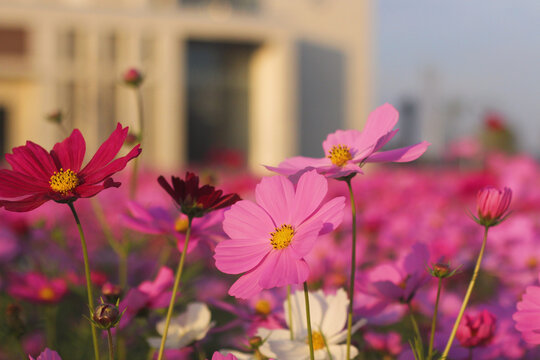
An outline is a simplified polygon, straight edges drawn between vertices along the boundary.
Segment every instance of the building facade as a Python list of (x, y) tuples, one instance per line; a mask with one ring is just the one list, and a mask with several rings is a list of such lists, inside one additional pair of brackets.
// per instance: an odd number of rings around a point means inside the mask
[(368, 0), (45, 0), (0, 0), (0, 142), (5, 152), (29, 139), (49, 147), (65, 136), (61, 129), (44, 120), (45, 114), (60, 108), (65, 114), (66, 128), (79, 127), (85, 135), (89, 152), (96, 149), (118, 122), (132, 126), (137, 124), (135, 93), (121, 84), (121, 75), (128, 67), (138, 67), (145, 75), (143, 90), (145, 116), (144, 161), (162, 169), (180, 168), (190, 162), (202, 161), (211, 150), (232, 149), (245, 154), (248, 167), (256, 170), (263, 164), (276, 164), (286, 157), (297, 154), (322, 156), (321, 142), (326, 134), (339, 128), (361, 128), (370, 108), (371, 10)]

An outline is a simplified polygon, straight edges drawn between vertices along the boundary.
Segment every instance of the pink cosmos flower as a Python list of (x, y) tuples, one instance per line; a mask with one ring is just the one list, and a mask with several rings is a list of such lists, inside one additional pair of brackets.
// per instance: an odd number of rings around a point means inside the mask
[(238, 360), (238, 358), (232, 354), (229, 353), (229, 354), (224, 355), (216, 351), (213, 355), (211, 360)]
[(131, 289), (120, 303), (120, 310), (126, 310), (119, 324), (120, 328), (121, 328), (128, 324), (132, 318), (136, 316), (139, 311), (143, 309), (153, 309), (164, 308), (168, 306), (171, 297), (172, 291), (169, 290), (174, 282), (174, 276), (172, 270), (166, 267), (162, 267), (153, 282), (149, 281), (142, 282), (137, 288)]
[(263, 291), (250, 299), (247, 303), (244, 301), (236, 302), (233, 304), (219, 300), (211, 299), (210, 303), (214, 306), (235, 315), (237, 319), (224, 326), (224, 328), (234, 327), (240, 324), (246, 324), (246, 332), (247, 336), (254, 336), (258, 328), (275, 329), (282, 328), (284, 321), (282, 312), (277, 309), (282, 303), (283, 297), (274, 292), (268, 291)]
[(36, 358), (31, 357), (33, 356), (29, 356), (29, 360), (62, 360), (58, 353), (55, 351), (54, 351), (47, 348)]
[(410, 301), (414, 296), (417, 290), (429, 280), (426, 268), (429, 260), (429, 252), (427, 246), (420, 243), (418, 243), (412, 246), (412, 251), (403, 258), (396, 264), (382, 264), (370, 271), (368, 277), (370, 281), (367, 292), (372, 293), (388, 301), (396, 301), (406, 303)]
[[(176, 238), (178, 248), (181, 252), (184, 246), (185, 238), (188, 225), (188, 216), (181, 212), (175, 219), (165, 207), (156, 206), (145, 208), (136, 202), (130, 201), (126, 204), (132, 216), (124, 216), (123, 221), (126, 226), (130, 228), (147, 234), (170, 235)], [(202, 217), (193, 219), (190, 238), (188, 246), (188, 253), (195, 248), (200, 240), (207, 241), (212, 249), (217, 239), (222, 238), (222, 232), (221, 225), (223, 218), (223, 210), (217, 210), (206, 214)]]
[(478, 218), (475, 220), (480, 224), (486, 226), (494, 226), (502, 222), (508, 213), (507, 213), (512, 197), (512, 192), (510, 188), (505, 187), (503, 191), (492, 187), (485, 187), (478, 192), (477, 197), (477, 208)]
[(65, 280), (61, 278), (49, 279), (40, 273), (36, 272), (28, 272), (30, 273), (13, 275), (10, 280), (10, 283), (7, 290), (10, 295), (16, 298), (36, 303), (45, 304), (54, 304), (59, 302), (67, 292), (67, 285)]
[(472, 316), (469, 314), (465, 314), (460, 323), (456, 335), (456, 336), (462, 347), (469, 347), (486, 346), (490, 344), (495, 334), (496, 322), (495, 316), (486, 310), (484, 310), (476, 316)]
[(388, 353), (395, 356), (401, 353), (403, 349), (402, 341), (401, 337), (398, 332), (392, 331), (385, 333), (376, 333), (371, 331), (367, 331), (363, 336), (364, 340), (369, 347), (382, 352)]
[(512, 315), (515, 322), (515, 328), (521, 332), (523, 338), (527, 343), (534, 344), (540, 344), (540, 286), (528, 286), (525, 293), (522, 297), (521, 301), (517, 303), (517, 311)]
[(230, 239), (223, 241), (217, 245), (214, 256), (217, 268), (225, 273), (234, 274), (246, 273), (230, 287), (229, 294), (241, 298), (250, 298), (262, 290), (286, 285), (303, 283), (308, 278), (309, 268), (304, 258), (310, 251), (319, 235), (333, 230), (340, 224), (343, 216), (344, 197), (338, 197), (322, 204), (328, 188), (327, 180), (315, 171), (308, 171), (301, 176), (296, 187), (287, 178), (278, 176), (263, 178), (256, 188), (256, 204), (248, 200), (241, 201), (232, 206), (230, 210), (226, 212), (223, 227)]
[(86, 149), (85, 140), (78, 129), (73, 130), (70, 136), (60, 143), (55, 144), (52, 150), (48, 152), (40, 146), (30, 141), (24, 146), (13, 148), (13, 154), (6, 154), (6, 161), (11, 165), (12, 170), (0, 169), (0, 197), (16, 200), (0, 200), (0, 206), (9, 211), (24, 212), (32, 210), (51, 200), (61, 203), (70, 203), (79, 198), (93, 197), (104, 189), (111, 187), (119, 187), (120, 183), (113, 180), (111, 176), (125, 167), (128, 161), (138, 156), (141, 150), (137, 144), (126, 156), (113, 160), (121, 148), (127, 135), (128, 129), (118, 124), (116, 129), (111, 135), (100, 147), (96, 153), (86, 166), (81, 169)]
[(322, 146), (326, 156), (322, 158), (313, 158), (298, 156), (287, 159), (275, 167), (265, 166), (270, 170), (286, 176), (293, 175), (303, 170), (315, 169), (320, 173), (332, 178), (339, 178), (358, 173), (363, 173), (361, 168), (363, 164), (370, 162), (407, 162), (415, 160), (424, 153), (430, 144), (425, 141), (415, 145), (388, 151), (378, 151), (395, 136), (399, 129), (392, 130), (397, 123), (399, 115), (396, 109), (391, 104), (384, 104), (373, 111), (369, 116), (363, 131), (353, 130), (340, 130), (328, 135)]

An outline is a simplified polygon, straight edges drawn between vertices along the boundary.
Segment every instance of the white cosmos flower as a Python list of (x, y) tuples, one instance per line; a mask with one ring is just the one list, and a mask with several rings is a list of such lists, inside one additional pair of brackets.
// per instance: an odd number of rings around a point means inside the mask
[[(335, 295), (326, 295), (320, 290), (314, 293), (309, 293), (312, 333), (316, 360), (346, 360), (346, 344), (340, 344), (346, 340), (347, 332), (345, 328), (347, 320), (347, 309), (349, 301), (346, 292), (340, 288)], [(275, 358), (281, 360), (306, 360), (310, 357), (307, 332), (305, 300), (303, 291), (296, 291), (291, 297), (293, 340), (290, 339), (290, 331), (286, 329), (272, 330), (262, 328), (258, 329), (257, 335), (266, 340), (259, 350), (264, 354), (275, 354)], [(353, 333), (367, 322), (363, 319), (352, 326)], [(286, 322), (290, 329), (287, 301), (285, 300), (284, 305)], [(351, 345), (351, 358), (359, 353), (355, 347)]]
[[(186, 311), (178, 316), (171, 319), (165, 344), (165, 348), (170, 349), (170, 348), (179, 349), (184, 347), (195, 341), (203, 339), (206, 335), (208, 331), (214, 324), (211, 320), (211, 314), (206, 304), (198, 302), (194, 302), (187, 305)], [(161, 343), (161, 337), (152, 337), (147, 339), (149, 344), (152, 348), (159, 348)], [(157, 324), (156, 328), (158, 333), (163, 335), (166, 320), (164, 319)]]

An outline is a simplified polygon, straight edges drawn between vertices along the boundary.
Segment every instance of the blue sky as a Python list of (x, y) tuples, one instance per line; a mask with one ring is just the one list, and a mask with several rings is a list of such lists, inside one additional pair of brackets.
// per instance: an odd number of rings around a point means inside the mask
[(434, 69), (438, 79), (438, 92), (443, 100), (458, 100), (470, 115), (464, 116), (460, 124), (454, 124), (458, 133), (470, 132), (478, 127), (477, 115), (483, 108), (492, 108), (503, 112), (518, 134), (523, 149), (540, 154), (540, 0), (456, 0), (448, 1), (426, 0), (375, 0), (375, 42), (377, 75), (375, 81), (378, 104), (387, 101), (395, 103), (405, 94), (421, 96), (422, 74), (426, 68)]

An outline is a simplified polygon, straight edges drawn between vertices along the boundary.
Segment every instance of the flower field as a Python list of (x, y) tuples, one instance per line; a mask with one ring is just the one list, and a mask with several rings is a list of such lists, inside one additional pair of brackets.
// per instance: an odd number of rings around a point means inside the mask
[(211, 166), (177, 170), (163, 175), (144, 165), (144, 148), (125, 144), (129, 131), (120, 124), (84, 167), (84, 136), (77, 130), (49, 151), (31, 142), (13, 149), (0, 173), (0, 311), (0, 359), (140, 359), (337, 359), (540, 359), (540, 290), (538, 276), (540, 269), (540, 167), (536, 160), (526, 155), (491, 152), (459, 161), (431, 164), (420, 161), (429, 144), (425, 142), (386, 152), (382, 147), (396, 134), (397, 112), (388, 103), (373, 111), (363, 130), (341, 130), (329, 135), (322, 147), (325, 156), (319, 159), (296, 157), (265, 166), (278, 174), (258, 178), (243, 169)]

